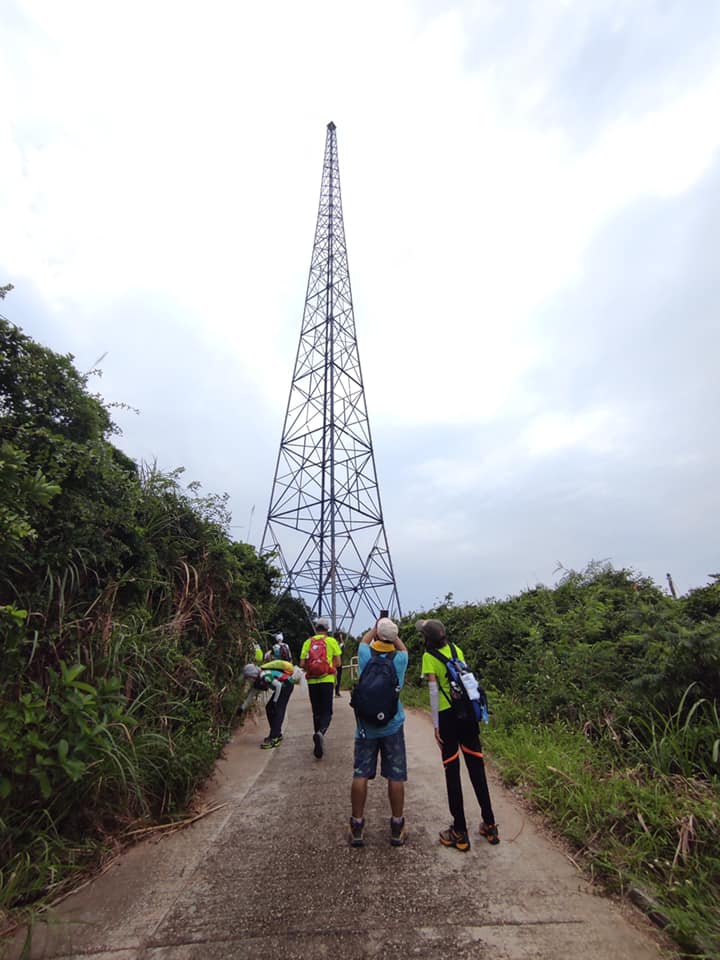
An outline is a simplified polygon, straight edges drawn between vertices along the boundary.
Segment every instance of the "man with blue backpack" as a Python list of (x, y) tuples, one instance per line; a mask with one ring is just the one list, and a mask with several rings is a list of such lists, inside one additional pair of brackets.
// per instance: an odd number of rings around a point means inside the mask
[(481, 836), (492, 845), (499, 843), (499, 837), (488, 789), (481, 743), (479, 737), (479, 721), (487, 718), (487, 703), (475, 677), (467, 668), (462, 650), (447, 638), (444, 625), (438, 620), (419, 620), (416, 626), (425, 639), (426, 646), (421, 665), (421, 673), (428, 681), (435, 738), (441, 750), (445, 773), (448, 802), (453, 821), (449, 828), (440, 832), (439, 839), (443, 845), (465, 852), (471, 849), (465, 816), (461, 782), (460, 757), (462, 753), (483, 818), (479, 831)]
[(397, 625), (386, 616), (377, 621), (376, 626), (364, 635), (358, 647), (358, 681), (352, 693), (350, 704), (355, 711), (357, 724), (354, 745), (354, 768), (351, 792), (351, 814), (348, 840), (352, 847), (364, 846), (364, 812), (369, 781), (376, 776), (378, 753), (381, 759), (381, 775), (388, 780), (388, 796), (391, 810), (390, 829), (390, 844), (402, 847), (408, 835), (404, 814), (404, 785), (407, 779), (407, 767), (404, 734), (404, 711), (399, 697), (404, 681), (408, 663), (408, 652), (398, 633)]

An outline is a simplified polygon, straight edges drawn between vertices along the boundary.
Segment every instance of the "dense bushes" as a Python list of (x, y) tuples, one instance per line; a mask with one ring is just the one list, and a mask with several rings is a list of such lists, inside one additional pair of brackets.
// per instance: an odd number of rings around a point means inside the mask
[[(108, 408), (88, 392), (86, 378), (76, 371), (71, 360), (42, 347), (0, 317), (0, 658), (0, 911), (60, 889), (74, 870), (82, 869), (104, 841), (133, 820), (171, 815), (186, 803), (199, 782), (208, 774), (230, 729), (242, 691), (241, 669), (254, 629), (270, 609), (275, 572), (249, 546), (229, 541), (226, 497), (201, 495), (195, 483), (183, 489), (180, 470), (170, 473), (136, 465), (110, 442), (115, 431)], [(285, 626), (276, 613), (273, 627)]]
[[(606, 564), (592, 564), (583, 572), (566, 571), (555, 588), (539, 586), (506, 600), (456, 607), (450, 600), (423, 615), (440, 618), (490, 691), (492, 722), (483, 735), (506, 782), (522, 788), (580, 850), (590, 870), (617, 889), (649, 891), (677, 940), (696, 957), (720, 956), (720, 839), (720, 615), (718, 578), (678, 600), (665, 595), (649, 581), (628, 570), (616, 570)], [(417, 680), (421, 646), (412, 615), (403, 622), (402, 634), (411, 650), (410, 682)]]
[[(229, 731), (241, 693), (241, 666), (256, 623), (283, 630), (297, 657), (307, 614), (295, 600), (273, 601), (274, 572), (250, 546), (228, 540), (226, 500), (181, 484), (182, 475), (136, 465), (112, 444), (112, 416), (67, 358), (44, 349), (0, 317), (0, 769), (0, 911), (56, 892), (131, 821), (168, 816), (182, 808), (212, 765)], [(635, 572), (594, 563), (582, 572), (565, 571), (554, 589), (539, 585), (512, 598), (455, 606), (451, 597), (425, 615), (441, 618), (490, 691), (495, 721), (486, 733), (509, 781), (533, 783), (535, 799), (592, 858), (593, 868), (607, 876), (655, 878), (679, 936), (695, 922), (720, 944), (716, 911), (720, 857), (717, 834), (720, 751), (720, 576), (676, 602)], [(407, 684), (418, 683), (421, 648), (412, 615), (401, 623), (411, 653)]]
[[(591, 564), (584, 572), (566, 571), (555, 588), (539, 586), (503, 601), (491, 600), (479, 605), (454, 606), (451, 600), (424, 615), (439, 617), (488, 685), (521, 706), (527, 717), (539, 722), (565, 721), (599, 731), (620, 730), (633, 731), (619, 738), (626, 750), (635, 748), (653, 719), (677, 716), (682, 724), (689, 718), (694, 738), (698, 741), (696, 771), (707, 778), (719, 777), (717, 708), (720, 701), (720, 617), (713, 613), (718, 583), (692, 591), (678, 602), (660, 591), (652, 582), (628, 570), (617, 570), (606, 564)], [(403, 630), (411, 649), (418, 649), (419, 638), (408, 621)]]

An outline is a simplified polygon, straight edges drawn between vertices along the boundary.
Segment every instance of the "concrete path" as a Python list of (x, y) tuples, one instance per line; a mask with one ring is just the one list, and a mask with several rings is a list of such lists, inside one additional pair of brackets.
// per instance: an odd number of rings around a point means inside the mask
[[(237, 958), (387, 958), (529, 960), (652, 960), (673, 955), (662, 950), (660, 938), (640, 914), (596, 894), (565, 855), (493, 779), (490, 784), (503, 842), (493, 848), (476, 835), (479, 816), (467, 779), (464, 786), (473, 846), (468, 854), (441, 847), (436, 833), (448, 824), (442, 768), (428, 715), (413, 711), (406, 724), (409, 770), (406, 812), (411, 835), (405, 848), (390, 847), (385, 781), (370, 783), (365, 848), (353, 849), (346, 842), (354, 724), (347, 693), (335, 701), (335, 718), (326, 739), (326, 757), (317, 762), (312, 755), (310, 706), (305, 689), (297, 689), (291, 696), (283, 744), (272, 752), (257, 749), (267, 729), (263, 716), (240, 731), (228, 748), (203, 802), (228, 804), (221, 810), (172, 835), (138, 845), (96, 881), (60, 905), (52, 917), (35, 928), (30, 958), (91, 958), (97, 960), (233, 960)], [(16, 940), (4, 954), (10, 960), (20, 958), (21, 940)]]

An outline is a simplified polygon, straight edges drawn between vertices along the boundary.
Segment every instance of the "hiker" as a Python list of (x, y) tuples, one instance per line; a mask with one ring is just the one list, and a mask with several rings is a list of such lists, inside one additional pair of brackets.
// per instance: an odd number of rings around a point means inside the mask
[(313, 755), (320, 760), (324, 753), (324, 738), (331, 721), (333, 709), (333, 695), (336, 672), (341, 660), (340, 649), (336, 639), (328, 634), (329, 624), (325, 618), (314, 620), (315, 634), (304, 642), (301, 652), (300, 665), (306, 675), (313, 717)]
[(480, 825), (480, 834), (491, 844), (499, 844), (499, 837), (488, 789), (478, 723), (471, 712), (460, 718), (452, 705), (449, 680), (444, 662), (433, 654), (438, 653), (448, 659), (454, 656), (464, 660), (463, 652), (455, 644), (453, 653), (442, 621), (431, 619), (418, 621), (416, 626), (427, 642), (421, 665), (421, 674), (427, 677), (435, 738), (441, 751), (445, 772), (448, 803), (453, 822), (448, 829), (440, 832), (439, 839), (442, 844), (464, 852), (470, 848), (461, 784), (460, 757), (462, 752), (474, 791), (481, 809), (483, 819)]
[[(358, 682), (350, 702), (356, 709), (357, 724), (354, 743), (354, 767), (351, 791), (351, 813), (348, 838), (351, 846), (363, 846), (364, 814), (369, 779), (374, 779), (376, 775), (378, 752), (381, 758), (380, 774), (387, 779), (390, 810), (390, 844), (398, 847), (405, 843), (408, 833), (404, 815), (404, 785), (407, 778), (406, 751), (404, 737), (404, 711), (398, 695), (403, 685), (408, 663), (407, 648), (399, 636), (397, 626), (390, 618), (382, 618), (363, 636), (358, 648)], [(396, 703), (396, 711), (386, 724), (375, 724), (364, 719), (363, 712), (374, 713), (384, 701), (388, 682), (393, 710)], [(375, 658), (390, 661), (392, 676), (385, 679), (386, 670), (375, 664), (369, 666)], [(358, 695), (362, 688), (363, 672), (368, 682), (372, 671), (372, 684), (367, 684), (365, 697), (361, 700)]]
[(240, 708), (241, 715), (245, 713), (260, 691), (272, 689), (272, 694), (266, 702), (265, 709), (270, 731), (260, 745), (262, 749), (271, 749), (279, 746), (283, 738), (282, 729), (288, 702), (294, 686), (302, 680), (302, 672), (286, 660), (274, 660), (265, 663), (261, 666), (255, 663), (247, 664), (243, 671), (245, 677), (252, 682), (252, 688)]
[(286, 661), (292, 664), (293, 661), (292, 654), (288, 645), (284, 640), (284, 636), (281, 631), (274, 636), (274, 641), (270, 649), (264, 654), (264, 661), (275, 660), (281, 660)]
[(341, 697), (341, 680), (343, 667), (342, 660), (345, 644), (345, 634), (339, 632), (338, 635), (337, 640), (341, 653), (341, 658), (337, 670), (335, 688), (335, 697)]

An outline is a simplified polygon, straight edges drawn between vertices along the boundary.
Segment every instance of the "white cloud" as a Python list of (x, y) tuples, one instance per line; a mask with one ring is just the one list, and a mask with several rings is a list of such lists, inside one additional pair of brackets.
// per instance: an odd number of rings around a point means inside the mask
[[(8, 23), (0, 63), (0, 87), (7, 93), (0, 117), (0, 263), (9, 282), (32, 284), (45, 300), (48, 313), (88, 365), (107, 348), (108, 324), (122, 325), (122, 304), (134, 310), (134, 341), (115, 336), (106, 383), (132, 403), (122, 386), (136, 375), (138, 347), (162, 364), (165, 343), (192, 354), (199, 340), (210, 345), (191, 384), (166, 370), (161, 393), (145, 397), (143, 428), (152, 433), (170, 402), (177, 422), (200, 391), (220, 400), (222, 379), (236, 379), (218, 416), (239, 449), (244, 421), (278, 420), (257, 460), (271, 471), (297, 344), (319, 189), (325, 123), (337, 122), (344, 207), (361, 357), (373, 427), (401, 433), (416, 427), (465, 428), (458, 448), (405, 472), (412, 498), (403, 535), (412, 543), (463, 531), (464, 519), (437, 508), (446, 498), (490, 496), (525, 478), (528, 464), (549, 466), (562, 456), (629, 457), (646, 411), (629, 411), (611, 399), (562, 402), (552, 393), (559, 362), (572, 366), (574, 343), (559, 345), (542, 310), (570, 286), (591, 300), (589, 250), (597, 234), (624, 211), (640, 203), (680, 197), (694, 187), (716, 159), (720, 129), (713, 121), (720, 92), (720, 72), (713, 64), (635, 100), (621, 90), (595, 126), (590, 98), (577, 99), (590, 116), (583, 138), (555, 103), (559, 95), (572, 102), (576, 91), (562, 85), (568, 63), (577, 65), (600, 22), (611, 40), (655, 27), (652, 4), (631, 15), (624, 2), (528, 3), (523, 17), (500, 3), (459, 3), (432, 16), (410, 0), (259, 5), (131, 0), (119, 7), (88, 0), (23, 0)], [(225, 475), (205, 484), (223, 489), (234, 483), (232, 461)], [(252, 497), (261, 502), (272, 477), (262, 476)], [(126, 443), (133, 444), (141, 427), (130, 421)], [(164, 450), (173, 446), (172, 432), (162, 427)], [(190, 455), (194, 446), (185, 435), (177, 447)]]
[[(92, 2), (58, 5), (37, 0), (24, 6), (36, 25), (26, 38), (28, 62), (4, 71), (14, 77), (15, 111), (7, 114), (4, 128), (7, 244), (0, 257), (11, 272), (32, 277), (52, 300), (110, 301), (130, 288), (170, 291), (210, 334), (224, 339), (258, 389), (274, 400), (278, 381), (289, 379), (301, 313), (326, 119), (337, 119), (351, 267), (355, 289), (361, 350), (374, 415), (397, 422), (480, 422), (536, 402), (523, 390), (522, 379), (544, 356), (543, 332), (533, 328), (532, 311), (578, 276), (589, 240), (605, 221), (641, 196), (687, 189), (706, 168), (720, 134), (706, 119), (720, 92), (718, 76), (643, 117), (623, 118), (583, 151), (558, 129), (541, 127), (533, 114), (557, 32), (524, 33), (512, 50), (515, 61), (526, 44), (537, 70), (516, 86), (517, 104), (510, 116), (500, 111), (494, 62), (469, 72), (464, 21), (456, 11), (422, 22), (408, 3), (374, 4), (330, 18), (328, 5), (253, 8), (210, 2), (200, 18), (192, 4), (127, 4), (112, 16)], [(407, 401), (408, 378), (431, 358), (442, 384)], [(27, 137), (28, 117), (40, 136)]]
[(543, 414), (532, 421), (526, 429), (523, 440), (530, 455), (551, 455), (563, 450), (579, 448), (600, 454), (610, 453), (618, 449), (627, 428), (625, 415), (620, 411), (607, 408), (596, 408), (571, 414), (559, 412)]

